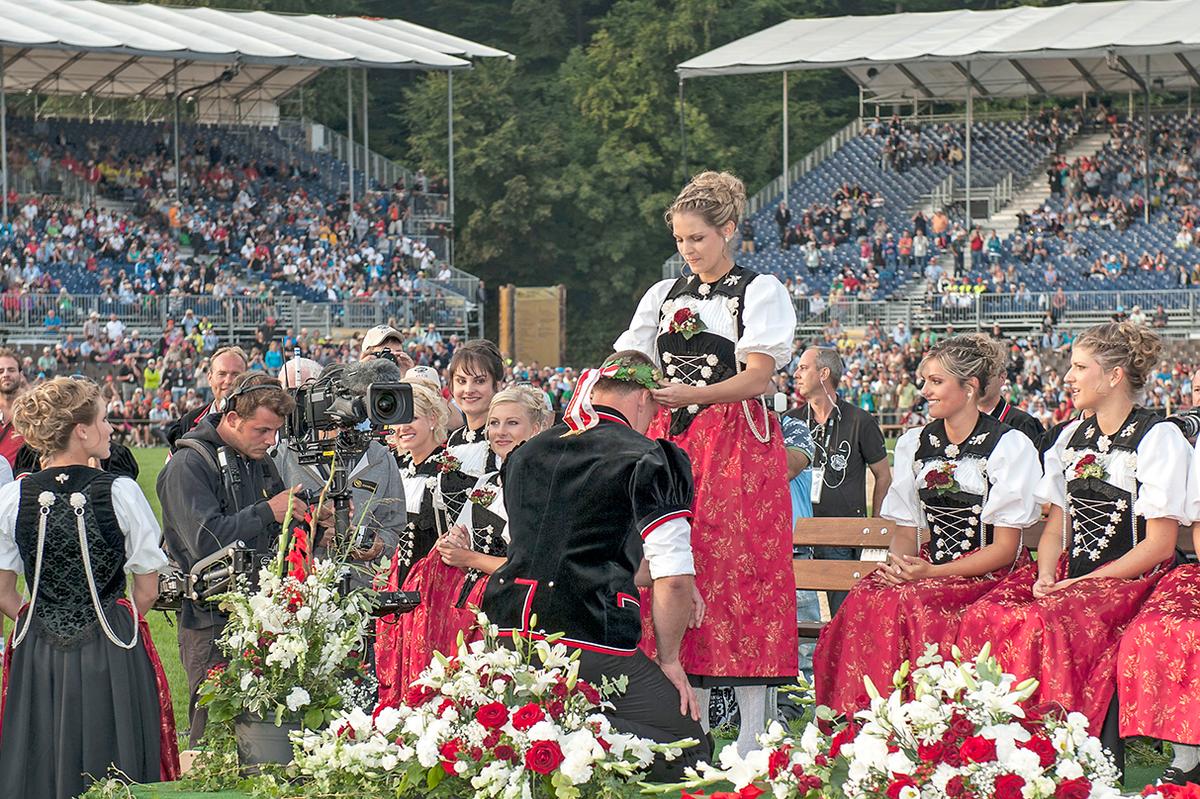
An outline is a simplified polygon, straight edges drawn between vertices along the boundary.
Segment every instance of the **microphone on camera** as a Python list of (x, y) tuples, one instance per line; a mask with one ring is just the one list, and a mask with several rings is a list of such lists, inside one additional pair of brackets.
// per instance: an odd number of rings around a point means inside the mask
[(343, 372), (341, 381), (346, 390), (351, 394), (357, 396), (365, 396), (370, 386), (377, 383), (396, 383), (402, 380), (403, 375), (398, 365), (391, 361), (383, 358), (375, 358), (369, 360), (353, 363), (346, 366)]

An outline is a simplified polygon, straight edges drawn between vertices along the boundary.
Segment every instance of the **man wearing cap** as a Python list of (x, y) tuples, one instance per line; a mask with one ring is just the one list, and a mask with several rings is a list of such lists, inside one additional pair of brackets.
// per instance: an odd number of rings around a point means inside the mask
[(366, 360), (372, 357), (377, 357), (379, 352), (386, 349), (390, 352), (403, 374), (415, 364), (404, 348), (404, 336), (400, 331), (390, 325), (382, 324), (371, 328), (366, 333), (363, 338), (360, 360)]
[(165, 436), (172, 452), (176, 450), (176, 443), (180, 437), (191, 431), (211, 414), (219, 413), (221, 402), (231, 389), (238, 377), (248, 370), (248, 358), (243, 350), (236, 346), (227, 346), (218, 349), (209, 360), (207, 375), (213, 398), (212, 402), (185, 414), (166, 429)]
[[(613, 706), (607, 715), (616, 729), (667, 744), (690, 738), (700, 743), (670, 762), (658, 756), (649, 775), (653, 781), (676, 781), (685, 768), (711, 757), (711, 743), (698, 722), (701, 710), (678, 657), (684, 629), (702, 621), (703, 603), (694, 604), (694, 566), (690, 540), (690, 508), (693, 496), (692, 471), (686, 454), (672, 443), (648, 439), (644, 434), (659, 408), (650, 394), (661, 376), (644, 354), (627, 350), (612, 355), (600, 369), (586, 371), (562, 423), (534, 437), (512, 453), (505, 464), (505, 502), (511, 535), (507, 560), (490, 580), (481, 606), (503, 637), (538, 640), (562, 632), (559, 642), (580, 651), (580, 676), (598, 686), (604, 678), (629, 678), (626, 692), (611, 699)], [(658, 660), (652, 661), (639, 648), (642, 630), (637, 582), (651, 585)]]

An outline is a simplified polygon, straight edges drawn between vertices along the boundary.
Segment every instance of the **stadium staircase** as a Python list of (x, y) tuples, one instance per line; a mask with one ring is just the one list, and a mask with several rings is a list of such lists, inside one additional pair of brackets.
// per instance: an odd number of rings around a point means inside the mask
[[(1051, 197), (1047, 180), (1043, 170), (1040, 174), (1035, 172), (1027, 184), (1015, 194), (1006, 208), (987, 220), (986, 227), (995, 229), (1000, 239), (1007, 239), (1018, 227), (1017, 215), (1022, 211), (1028, 211), (1041, 206)], [(1064, 152), (1063, 157), (1067, 163), (1073, 163), (1076, 159), (1094, 156), (1110, 138), (1107, 132), (1101, 132), (1078, 136)], [(1049, 158), (1044, 165), (1049, 168)]]

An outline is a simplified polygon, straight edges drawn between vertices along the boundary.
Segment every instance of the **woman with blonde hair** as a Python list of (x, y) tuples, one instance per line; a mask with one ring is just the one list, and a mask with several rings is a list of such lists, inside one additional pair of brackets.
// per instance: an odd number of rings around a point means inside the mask
[(1038, 701), (1086, 714), (1092, 734), (1099, 734), (1120, 755), (1114, 724), (1105, 724), (1115, 692), (1117, 651), (1121, 636), (1165, 572), (1173, 565), (1178, 526), (1190, 522), (1187, 491), (1192, 450), (1178, 427), (1136, 403), (1159, 357), (1162, 342), (1152, 330), (1122, 321), (1094, 326), (1075, 339), (1066, 380), (1076, 407), (1091, 415), (1068, 424), (1045, 454), (1044, 474), (1037, 488), (1037, 501), (1051, 504), (1034, 566), (1016, 572), (964, 613), (958, 645), (971, 656), (988, 641), (1006, 672), (1039, 679)]
[(1041, 472), (1036, 449), (1023, 433), (978, 410), (978, 397), (988, 391), (1004, 353), (973, 336), (955, 336), (932, 346), (918, 369), (932, 422), (907, 431), (896, 443), (893, 481), (879, 513), (896, 525), (887, 563), (857, 585), (821, 635), (814, 656), (814, 681), (818, 701), (850, 716), (865, 705), (864, 676), (885, 687), (901, 664), (921, 657), (929, 644), (936, 644), (949, 657), (963, 610), (986, 593), (1017, 566), (1030, 562), (1021, 540), (1021, 530), (1037, 521), (1040, 510), (1032, 495)]
[[(5, 655), (0, 745), (0, 796), (60, 799), (75, 797), (113, 765), (139, 783), (175, 779), (178, 774), (178, 756), (169, 688), (144, 619), (158, 595), (158, 571), (168, 564), (159, 544), (161, 528), (136, 482), (89, 467), (89, 460), (109, 458), (111, 430), (94, 382), (57, 377), (30, 390), (15, 401), (12, 422), (28, 443), (43, 455), (43, 470), (0, 489), (0, 611), (16, 622)], [(27, 605), (16, 589), (21, 573), (31, 593)], [(127, 572), (133, 575), (131, 600), (124, 599)]]
[[(482, 476), (475, 484), (456, 524), (439, 537), (434, 549), (412, 569), (403, 588), (422, 592), (422, 605), (401, 618), (400, 625), (403, 642), (399, 686), (402, 691), (429, 665), (435, 650), (449, 655), (454, 651), (459, 634), (467, 632), (474, 622), (489, 576), (505, 563), (508, 543), (501, 468)], [(500, 391), (492, 397), (485, 426), (492, 459), (501, 464), (513, 449), (548, 427), (553, 418), (543, 393), (529, 386), (517, 386)]]
[[(642, 298), (628, 328), (616, 341), (614, 350), (637, 350), (653, 360), (666, 376), (666, 384), (652, 393), (663, 410), (646, 435), (677, 443), (690, 457), (695, 485), (692, 526), (698, 600), (694, 604), (701, 623), (684, 635), (678, 663), (661, 664), (676, 677), (686, 672), (704, 709), (712, 687), (734, 685), (743, 723), (736, 746), (743, 754), (757, 746), (755, 736), (766, 728), (767, 685), (791, 684), (798, 672), (798, 644), (792, 559), (791, 510), (784, 445), (779, 421), (759, 399), (773, 389), (773, 376), (791, 360), (796, 317), (789, 293), (773, 275), (756, 273), (734, 263), (731, 243), (747, 202), (742, 181), (727, 172), (697, 174), (664, 213), (678, 250), (692, 273), (656, 283)], [(656, 655), (649, 610), (653, 603), (644, 599), (643, 648)]]
[[(420, 382), (411, 382), (414, 409), (412, 421), (395, 427), (390, 442), (397, 460), (404, 489), (407, 523), (401, 531), (388, 574), (387, 587), (394, 591), (404, 585), (413, 566), (428, 555), (436, 543), (457, 521), (478, 479), (463, 472), (461, 462), (446, 449), (449, 410), (445, 401), (437, 392)], [(382, 617), (377, 624), (376, 653), (376, 671), (380, 684), (380, 700), (401, 699), (404, 686), (400, 686), (400, 669), (406, 642), (402, 634), (401, 617)]]

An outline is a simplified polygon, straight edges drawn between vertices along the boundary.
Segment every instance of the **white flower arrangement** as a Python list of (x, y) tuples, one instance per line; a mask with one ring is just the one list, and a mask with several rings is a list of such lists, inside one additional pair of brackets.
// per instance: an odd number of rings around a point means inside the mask
[(721, 750), (719, 767), (705, 764), (689, 772), (688, 782), (663, 790), (693, 790), (726, 781), (750, 795), (769, 794), (776, 799), (1102, 799), (1119, 797), (1119, 772), (1097, 738), (1088, 735), (1086, 718), (1078, 713), (1041, 715), (1028, 701), (1038, 686), (1036, 680), (1017, 681), (1013, 675), (1003, 673), (986, 648), (974, 662), (942, 661), (933, 647), (912, 672), (907, 661), (895, 675), (892, 694), (884, 696), (866, 679), (870, 705), (851, 720), (837, 719), (829, 708), (817, 708), (817, 719), (796, 736), (774, 722), (758, 740), (761, 747), (741, 758), (733, 746)]
[(323, 726), (336, 712), (348, 710), (365, 692), (356, 689), (374, 681), (363, 664), (364, 635), (370, 621), (371, 594), (359, 590), (343, 597), (337, 588), (342, 568), (335, 561), (317, 560), (307, 569), (280, 577), (277, 566), (260, 571), (258, 589), (252, 594), (236, 592), (221, 597), (221, 605), (230, 617), (219, 643), (229, 660), (228, 666), (215, 668), (201, 687), (199, 702), (209, 708), (209, 720), (222, 723), (245, 713), (274, 721), (296, 720), (311, 728)]
[(518, 639), (511, 650), (497, 644), (496, 629), (480, 614), (485, 639), (466, 644), (461, 637), (457, 654), (449, 659), (439, 652), (399, 705), (379, 704), (370, 714), (360, 709), (338, 714), (326, 730), (294, 733), (295, 761), (309, 789), (318, 794), (351, 791), (366, 796), (424, 796), (444, 782), (451, 795), (517, 799), (545, 793), (563, 799), (612, 794), (635, 779), (651, 764), (657, 753), (676, 758), (688, 741), (666, 746), (615, 731), (601, 711), (608, 704), (603, 697), (623, 689), (623, 684), (592, 685), (578, 677), (577, 654), (553, 640), (530, 642)]

